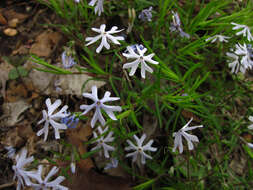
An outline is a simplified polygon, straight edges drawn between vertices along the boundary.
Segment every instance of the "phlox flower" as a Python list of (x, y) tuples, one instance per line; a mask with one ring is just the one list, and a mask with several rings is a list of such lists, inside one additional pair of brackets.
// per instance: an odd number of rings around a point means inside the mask
[(239, 42), (235, 47), (235, 50), (232, 50), (231, 48), (232, 54), (231, 52), (227, 52), (226, 54), (229, 58), (233, 60), (228, 66), (231, 68), (232, 68), (231, 73), (238, 73), (239, 69), (241, 71), (239, 72), (245, 73), (247, 69), (251, 69), (253, 66), (253, 61), (251, 60), (252, 54), (251, 50), (246, 45), (246, 44), (241, 45)]
[(73, 60), (75, 59), (71, 57), (70, 52), (69, 54), (67, 50), (63, 52), (62, 55), (62, 63), (64, 68), (67, 69), (72, 67), (77, 63)]
[(153, 53), (146, 56), (144, 55), (147, 50), (147, 48), (143, 47), (143, 49), (139, 48), (142, 46), (136, 45), (137, 52), (130, 46), (127, 47), (127, 52), (129, 53), (123, 53), (123, 57), (124, 56), (128, 59), (136, 59), (132, 62), (130, 62), (123, 65), (123, 69), (130, 68), (131, 68), (129, 75), (129, 76), (133, 76), (137, 69), (139, 65), (140, 62), (141, 66), (141, 74), (142, 78), (145, 78), (145, 72), (147, 71), (151, 73), (153, 72), (153, 70), (152, 68), (148, 66), (146, 62), (153, 64), (159, 64), (159, 62), (152, 60), (152, 58), (155, 54)]
[(17, 190), (20, 190), (22, 186), (23, 188), (25, 184), (28, 185), (32, 184), (29, 178), (29, 174), (31, 174), (31, 172), (27, 171), (25, 171), (25, 166), (30, 163), (34, 160), (33, 156), (31, 157), (26, 158), (27, 154), (27, 150), (25, 149), (23, 149), (21, 153), (22, 154), (17, 154), (15, 158), (16, 162), (16, 165), (13, 165), (12, 168), (14, 171), (14, 181), (17, 177)]
[(118, 167), (118, 163), (119, 161), (115, 158), (111, 158), (111, 162), (106, 164), (106, 165), (104, 169), (105, 170), (112, 169), (113, 168), (117, 168)]
[[(93, 148), (90, 150), (94, 150), (102, 148), (104, 150), (104, 154), (105, 158), (109, 158), (110, 157), (109, 155), (109, 151), (114, 151), (115, 149), (114, 147), (107, 144), (105, 143), (108, 143), (113, 142), (114, 138), (113, 136), (112, 138), (113, 133), (111, 130), (106, 137), (104, 136), (99, 137), (99, 139), (97, 134), (94, 130), (93, 134), (94, 138), (98, 138), (96, 141), (97, 145)], [(106, 127), (103, 131), (102, 129), (99, 125), (98, 129), (99, 135), (103, 135), (104, 134), (108, 131), (108, 127)], [(101, 150), (99, 153), (101, 157)]]
[(211, 43), (214, 43), (215, 41), (224, 42), (228, 42), (228, 40), (226, 40), (231, 38), (226, 36), (220, 35), (215, 35), (213, 36), (208, 38), (204, 41), (208, 41), (212, 40)]
[(62, 100), (58, 99), (52, 104), (50, 98), (47, 98), (46, 101), (46, 107), (47, 105), (48, 112), (45, 110), (42, 111), (43, 115), (43, 119), (38, 122), (38, 124), (45, 122), (44, 127), (40, 130), (37, 132), (37, 136), (39, 136), (43, 134), (44, 132), (44, 141), (48, 140), (47, 139), (48, 134), (49, 130), (49, 123), (54, 129), (55, 135), (55, 139), (59, 139), (60, 137), (59, 133), (59, 129), (67, 129), (67, 126), (63, 123), (59, 123), (55, 121), (62, 119), (61, 118), (66, 118), (69, 114), (66, 113), (68, 107), (67, 105), (63, 106), (61, 110), (59, 112), (55, 113), (54, 113), (57, 108), (61, 105), (61, 101)]
[(88, 37), (84, 40), (88, 42), (86, 45), (87, 46), (94, 43), (102, 38), (101, 42), (97, 49), (96, 50), (97, 53), (101, 53), (100, 52), (104, 46), (106, 49), (110, 49), (110, 43), (109, 45), (108, 40), (114, 44), (119, 45), (120, 45), (119, 39), (120, 40), (124, 40), (124, 37), (120, 36), (112, 36), (112, 34), (118, 33), (122, 31), (124, 29), (120, 30), (116, 30), (119, 28), (117, 26), (113, 26), (110, 31), (105, 31), (106, 25), (104, 24), (102, 24), (99, 29), (97, 28), (92, 28), (93, 31), (98, 33), (100, 34), (94, 37)]
[(182, 136), (185, 138), (188, 144), (188, 148), (189, 150), (193, 150), (194, 148), (194, 146), (192, 142), (199, 142), (198, 137), (194, 135), (191, 135), (185, 132), (188, 131), (198, 128), (203, 127), (203, 125), (196, 126), (190, 127), (188, 127), (190, 123), (193, 119), (194, 118), (191, 118), (188, 123), (181, 128), (178, 132), (174, 132), (173, 135), (174, 138), (175, 136), (174, 143), (173, 152), (175, 152), (178, 147), (180, 153), (184, 152), (183, 151)]
[(146, 158), (148, 159), (152, 159), (152, 157), (144, 152), (146, 151), (150, 151), (154, 152), (158, 149), (156, 148), (151, 146), (153, 142), (153, 139), (146, 143), (148, 144), (143, 145), (143, 143), (146, 137), (146, 134), (143, 134), (140, 139), (135, 135), (134, 134), (134, 138), (135, 140), (137, 145), (133, 144), (130, 140), (127, 140), (127, 144), (128, 142), (129, 146), (125, 148), (126, 151), (133, 150), (135, 151), (131, 153), (129, 153), (125, 156), (127, 157), (133, 157), (132, 161), (135, 162), (136, 162), (138, 156), (142, 157), (141, 158), (141, 163), (144, 164), (146, 163)]
[(253, 39), (253, 38), (250, 31), (249, 27), (247, 25), (243, 25), (232, 22), (231, 23), (232, 25), (236, 25), (232, 28), (234, 30), (243, 29), (235, 34), (238, 35), (243, 35), (243, 37), (247, 37), (248, 42), (249, 41), (252, 41)]
[(37, 172), (30, 175), (30, 177), (36, 180), (38, 182), (36, 183), (31, 183), (31, 188), (32, 186), (34, 190), (48, 190), (52, 188), (54, 190), (68, 190), (68, 188), (59, 184), (66, 179), (62, 176), (59, 176), (55, 179), (51, 181), (49, 181), (51, 177), (55, 175), (58, 171), (59, 169), (55, 166), (53, 167), (44, 179), (42, 179), (42, 172), (43, 166), (41, 165), (39, 165)]
[(183, 31), (183, 29), (181, 27), (181, 21), (177, 12), (172, 11), (173, 17), (172, 15), (173, 22), (171, 23), (170, 30), (172, 32), (176, 31), (180, 33), (178, 34), (182, 37), (190, 38), (190, 35)]
[(92, 93), (83, 93), (83, 96), (90, 99), (94, 101), (94, 103), (90, 105), (82, 105), (81, 104), (80, 109), (85, 110), (82, 114), (83, 115), (87, 113), (92, 109), (95, 108), (95, 113), (91, 121), (91, 125), (92, 129), (94, 127), (97, 120), (99, 120), (99, 121), (103, 127), (105, 124), (105, 120), (102, 115), (101, 110), (102, 108), (112, 120), (117, 120), (113, 112), (115, 111), (119, 111), (120, 112), (122, 110), (120, 106), (115, 106), (105, 105), (104, 103), (111, 101), (115, 101), (121, 99), (118, 97), (110, 97), (111, 93), (108, 91), (105, 93), (103, 98), (101, 99), (98, 98), (97, 89), (97, 87), (96, 86), (92, 86)]
[[(103, 4), (104, 0), (91, 0), (89, 3), (90, 6), (95, 6), (95, 14), (99, 13), (98, 14), (99, 17), (103, 11), (104, 13)], [(95, 5), (96, 3), (96, 7)]]
[(147, 9), (143, 9), (139, 15), (138, 18), (143, 21), (145, 21), (143, 22), (147, 21), (151, 22), (152, 20), (152, 11), (153, 7), (152, 6)]

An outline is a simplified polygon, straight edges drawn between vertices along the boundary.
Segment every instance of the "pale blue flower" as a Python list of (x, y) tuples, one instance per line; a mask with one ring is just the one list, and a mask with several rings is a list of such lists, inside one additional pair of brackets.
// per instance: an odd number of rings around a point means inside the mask
[(47, 190), (52, 188), (54, 190), (68, 190), (68, 188), (59, 184), (66, 179), (62, 176), (59, 176), (55, 179), (51, 181), (49, 181), (51, 177), (58, 173), (59, 169), (55, 166), (52, 168), (44, 179), (42, 179), (42, 172), (43, 166), (41, 165), (40, 164), (36, 173), (30, 174), (30, 177), (36, 180), (38, 182), (36, 183), (31, 183), (31, 188), (32, 186), (34, 190)]
[(73, 67), (76, 63), (73, 58), (69, 55), (68, 54), (65, 50), (62, 54), (62, 63), (65, 69), (67, 69)]
[(60, 139), (59, 129), (67, 129), (67, 127), (65, 124), (56, 122), (56, 121), (66, 117), (70, 114), (68, 114), (66, 112), (68, 108), (68, 106), (67, 105), (63, 106), (61, 110), (59, 112), (55, 113), (54, 113), (57, 108), (61, 105), (61, 101), (62, 100), (58, 99), (52, 104), (50, 98), (47, 98), (46, 100), (46, 104), (48, 111), (44, 110), (42, 111), (43, 115), (43, 119), (38, 122), (38, 125), (44, 122), (45, 122), (44, 127), (40, 130), (37, 132), (37, 136), (39, 136), (43, 134), (44, 132), (44, 141), (48, 140), (47, 139), (48, 134), (49, 130), (49, 123), (54, 129), (55, 135), (55, 139)]
[(26, 158), (27, 154), (27, 150), (25, 149), (23, 149), (21, 153), (22, 154), (17, 154), (15, 159), (16, 161), (16, 165), (13, 165), (12, 168), (14, 171), (14, 181), (17, 177), (17, 190), (20, 190), (22, 186), (23, 188), (25, 185), (25, 184), (29, 186), (30, 184), (31, 186), (31, 182), (29, 178), (29, 174), (33, 173), (28, 171), (27, 170), (26, 172), (24, 167), (28, 164), (32, 162), (33, 162), (34, 158), (32, 157), (34, 156)]
[[(113, 136), (112, 138), (113, 133), (111, 130), (106, 137), (103, 134), (104, 134), (108, 131), (108, 127), (106, 127), (103, 131), (102, 128), (99, 126), (98, 128), (99, 136), (101, 137), (98, 138), (98, 135), (94, 130), (93, 135), (94, 139), (99, 138), (96, 141), (97, 145), (93, 148), (91, 149), (92, 151), (98, 149), (102, 148), (103, 149), (105, 158), (109, 158), (110, 157), (109, 155), (109, 151), (114, 151), (115, 149), (114, 147), (107, 144), (105, 143), (109, 143), (113, 142), (114, 138)], [(99, 152), (100, 156), (101, 156), (102, 151)], [(104, 136), (100, 136), (100, 135), (102, 135)]]
[(181, 27), (181, 21), (177, 12), (172, 11), (173, 17), (172, 15), (173, 22), (171, 24), (170, 28), (171, 32), (175, 32), (175, 31), (179, 32), (180, 36), (183, 37), (190, 38), (190, 35), (184, 32), (182, 28)]
[(103, 169), (106, 170), (116, 168), (118, 167), (118, 163), (119, 161), (115, 158), (111, 158), (111, 160), (110, 158), (111, 162), (106, 164), (105, 168)]
[(145, 21), (143, 22), (147, 21), (151, 22), (152, 20), (152, 8), (153, 10), (152, 6), (147, 9), (143, 9), (139, 15), (138, 18), (143, 21)]
[[(97, 12), (99, 17), (103, 11), (104, 13), (103, 4), (104, 0), (91, 0), (89, 3), (90, 6), (95, 6), (95, 15)], [(95, 5), (96, 3), (96, 7)]]
[(112, 44), (120, 45), (119, 39), (120, 40), (124, 40), (124, 37), (120, 36), (113, 36), (112, 34), (118, 33), (122, 31), (124, 29), (120, 30), (116, 30), (119, 28), (117, 26), (113, 26), (110, 31), (105, 31), (106, 25), (104, 24), (102, 24), (99, 29), (97, 28), (92, 28), (93, 31), (98, 33), (100, 34), (94, 37), (88, 37), (84, 40), (88, 42), (86, 45), (87, 46), (91, 45), (92, 44), (101, 39), (101, 43), (100, 44), (96, 50), (97, 53), (100, 53), (103, 47), (107, 48), (105, 49), (110, 49), (110, 43), (109, 45), (108, 41), (114, 43)]
[(144, 146), (143, 143), (146, 138), (146, 134), (144, 134), (140, 137), (142, 138), (139, 138), (135, 135), (133, 136), (135, 140), (137, 145), (133, 144), (130, 140), (127, 140), (127, 144), (128, 142), (129, 146), (125, 148), (126, 151), (133, 150), (135, 151), (131, 153), (129, 153), (125, 156), (127, 157), (133, 157), (132, 161), (135, 163), (139, 155), (141, 158), (141, 163), (144, 164), (146, 163), (146, 158), (148, 159), (152, 159), (152, 157), (144, 152), (146, 151), (150, 151), (154, 152), (158, 149), (157, 148), (153, 147), (152, 148), (153, 140), (149, 140)]
[(186, 131), (189, 131), (194, 129), (203, 127), (203, 125), (196, 126), (190, 127), (188, 127), (190, 123), (193, 119), (194, 118), (191, 118), (188, 123), (181, 128), (178, 132), (174, 132), (173, 135), (174, 138), (175, 136), (174, 143), (173, 152), (175, 152), (178, 147), (180, 153), (184, 152), (183, 151), (182, 136), (186, 139), (188, 145), (188, 149), (191, 150), (195, 149), (194, 148), (194, 146), (192, 142), (199, 142), (198, 137), (194, 135), (189, 135), (191, 134), (186, 133)]
[(111, 101), (115, 101), (121, 99), (118, 97), (110, 97), (111, 93), (108, 91), (106, 91), (103, 98), (101, 99), (98, 98), (97, 89), (97, 87), (96, 86), (92, 86), (92, 93), (83, 93), (83, 96), (90, 99), (94, 101), (94, 103), (90, 105), (82, 105), (81, 104), (80, 109), (85, 110), (82, 114), (83, 115), (87, 113), (94, 108), (95, 108), (95, 113), (91, 121), (91, 127), (93, 128), (98, 119), (102, 126), (106, 125), (105, 124), (105, 120), (102, 115), (101, 109), (103, 109), (112, 120), (117, 120), (113, 112), (116, 111), (120, 112), (122, 110), (120, 106), (115, 106), (105, 105), (104, 103)]

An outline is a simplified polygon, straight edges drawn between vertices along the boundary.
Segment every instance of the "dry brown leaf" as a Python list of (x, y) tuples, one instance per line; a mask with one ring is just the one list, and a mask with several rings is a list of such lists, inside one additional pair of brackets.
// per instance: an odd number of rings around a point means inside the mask
[(185, 110), (182, 110), (181, 114), (182, 114), (184, 118), (189, 119), (193, 118), (193, 120), (197, 122), (201, 122), (201, 120), (193, 113), (189, 111), (184, 109)]
[(30, 107), (32, 106), (27, 103), (27, 102), (23, 100), (20, 100), (16, 102), (6, 102), (3, 104), (3, 108), (4, 114), (5, 115), (7, 116), (7, 120), (4, 120), (2, 124), (1, 122), (1, 125), (6, 126), (13, 126), (21, 120), (22, 120), (21, 114), (25, 111)]
[(0, 78), (2, 86), (1, 92), (3, 96), (4, 97), (5, 97), (6, 83), (8, 79), (8, 74), (10, 71), (11, 70), (14, 68), (11, 64), (7, 63), (7, 61), (2, 61), (4, 62), (0, 63)]
[(5, 25), (7, 24), (7, 22), (3, 15), (2, 14), (1, 12), (0, 14), (0, 24)]
[[(73, 95), (82, 96), (82, 87), (84, 83), (88, 80), (83, 91), (90, 91), (92, 86), (95, 85), (99, 88), (104, 85), (105, 85), (105, 81), (100, 81), (90, 80), (91, 78), (92, 77), (86, 74), (82, 74), (60, 75), (55, 75), (50, 73), (44, 72), (39, 71), (34, 69), (30, 70), (32, 67), (44, 68), (42, 66), (34, 63), (30, 61), (28, 61), (25, 65), (24, 67), (30, 71), (28, 77), (24, 78), (25, 83), (27, 84), (32, 82), (33, 84), (40, 93), (47, 95), (53, 95), (51, 94), (59, 95), (57, 94), (64, 95), (69, 94)], [(61, 91), (56, 91), (55, 81), (59, 81), (57, 87), (61, 88), (63, 90)], [(75, 72), (76, 72), (76, 68), (72, 68), (68, 71)], [(60, 67), (59, 63), (57, 66)]]
[(18, 19), (18, 23), (21, 23), (25, 21), (29, 16), (29, 15), (21, 13), (19, 13), (15, 11), (12, 9), (8, 10), (7, 8), (4, 12), (3, 10), (3, 14), (8, 21), (8, 24), (11, 20), (16, 19)]
[(31, 47), (30, 52), (31, 53), (36, 55), (40, 57), (49, 57), (55, 48), (58, 44), (58, 43), (62, 37), (61, 33), (55, 32), (48, 30), (49, 31), (45, 31), (36, 37), (35, 42)]
[(102, 190), (100, 189), (107, 190), (131, 190), (129, 181), (123, 178), (110, 176), (98, 174), (98, 173), (91, 169), (90, 171), (84, 172), (83, 171), (79, 174), (74, 176), (69, 180), (65, 180), (65, 184), (72, 190)]
[[(92, 132), (91, 126), (89, 125), (85, 125), (81, 122), (80, 121), (75, 129), (67, 130), (66, 134), (70, 143), (76, 147), (80, 155), (82, 155), (86, 153), (87, 151), (87, 145), (82, 144), (86, 141), (88, 141), (88, 137), (91, 136)], [(94, 167), (92, 160), (89, 158), (85, 159), (81, 159), (76, 165), (84, 171), (87, 171)]]

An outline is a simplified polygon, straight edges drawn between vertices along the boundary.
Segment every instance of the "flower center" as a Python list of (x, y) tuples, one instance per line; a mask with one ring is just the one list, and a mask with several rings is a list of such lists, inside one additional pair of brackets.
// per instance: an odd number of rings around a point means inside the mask
[(100, 106), (101, 104), (101, 102), (99, 101), (97, 101), (97, 106)]
[(142, 148), (140, 146), (138, 149), (138, 152), (142, 152)]

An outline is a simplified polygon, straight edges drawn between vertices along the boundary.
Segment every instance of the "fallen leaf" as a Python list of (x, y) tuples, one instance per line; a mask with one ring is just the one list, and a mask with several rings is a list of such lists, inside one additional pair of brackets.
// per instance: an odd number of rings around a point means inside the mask
[(1, 12), (0, 14), (0, 24), (5, 25), (7, 24), (7, 22), (3, 15), (2, 14)]
[[(42, 66), (37, 64), (30, 61), (28, 61), (24, 66), (27, 70), (32, 69), (30, 71), (28, 77), (24, 78), (25, 83), (31, 83), (32, 80), (32, 82), (34, 87), (41, 93), (46, 95), (50, 95), (54, 94), (59, 95), (64, 95), (69, 94), (78, 96), (82, 96), (82, 88), (84, 83), (88, 80), (89, 80), (86, 84), (83, 90), (84, 91), (90, 91), (92, 86), (95, 85), (99, 88), (107, 83), (103, 82), (105, 81), (100, 81), (90, 80), (91, 78), (92, 77), (86, 74), (79, 74), (61, 75), (57, 75), (46, 72), (39, 71), (31, 68), (34, 67), (43, 68)], [(57, 91), (55, 83), (57, 80), (57, 87), (61, 88), (61, 91)], [(68, 71), (75, 72), (76, 72), (76, 68), (72, 68)], [(61, 67), (59, 65), (59, 64), (55, 66)]]
[(12, 126), (16, 124), (17, 123), (22, 120), (21, 114), (28, 109), (28, 108), (32, 106), (30, 105), (24, 100), (20, 100), (16, 102), (8, 102), (3, 104), (3, 109), (4, 115), (6, 115), (8, 119), (3, 121), (3, 123), (1, 123), (1, 125), (6, 126)]
[[(79, 122), (76, 128), (69, 130), (67, 130), (66, 134), (68, 139), (70, 143), (76, 147), (80, 155), (84, 155), (87, 151), (87, 145), (84, 145), (84, 141), (88, 141), (88, 137), (91, 136), (92, 132), (91, 126), (89, 125), (85, 125), (81, 122)], [(89, 158), (85, 159), (81, 159), (76, 165), (84, 171), (87, 171), (94, 167), (92, 160)]]
[(189, 119), (193, 118), (193, 120), (197, 122), (201, 122), (201, 120), (193, 113), (189, 111), (184, 109), (185, 110), (181, 110), (183, 111), (181, 112), (184, 118)]
[(8, 21), (8, 24), (11, 20), (16, 19), (18, 19), (18, 23), (21, 23), (25, 21), (29, 16), (29, 15), (21, 13), (19, 13), (15, 11), (12, 9), (7, 9), (3, 11), (3, 14)]
[(49, 31), (45, 31), (36, 37), (35, 42), (31, 47), (30, 52), (32, 54), (34, 54), (40, 57), (49, 57), (58, 44), (58, 43), (62, 37), (61, 33), (55, 32), (48, 30)]
[(5, 97), (6, 83), (8, 79), (8, 74), (14, 67), (6, 61), (5, 60), (1, 63), (0, 64), (0, 78), (2, 86), (1, 92), (3, 96), (4, 97)]

